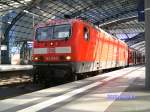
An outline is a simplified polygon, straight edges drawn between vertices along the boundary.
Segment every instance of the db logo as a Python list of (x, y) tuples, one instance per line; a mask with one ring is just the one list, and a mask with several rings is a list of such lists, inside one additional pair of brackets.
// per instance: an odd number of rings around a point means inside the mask
[(48, 51), (48, 53), (55, 53), (55, 48), (49, 48)]
[(50, 57), (48, 57), (47, 60), (52, 61), (58, 60), (60, 58), (52, 56)]

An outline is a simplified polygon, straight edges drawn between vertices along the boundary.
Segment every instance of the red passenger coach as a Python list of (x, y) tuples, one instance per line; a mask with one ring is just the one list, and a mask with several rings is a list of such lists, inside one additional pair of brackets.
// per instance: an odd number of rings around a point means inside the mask
[(128, 65), (134, 65), (135, 63), (135, 58), (134, 60), (135, 54), (135, 50), (131, 48), (129, 48), (128, 51)]
[(145, 56), (136, 50), (132, 48), (128, 48), (128, 65), (133, 65), (144, 64), (145, 62)]
[(34, 46), (33, 53), (34, 73), (35, 71), (34, 80), (36, 81), (40, 79), (45, 80), (51, 79), (51, 77), (63, 77), (66, 79), (75, 78), (83, 73), (92, 72), (98, 71), (102, 69), (106, 69), (118, 67), (122, 67), (127, 66), (130, 61), (129, 59), (128, 61), (128, 47), (124, 42), (119, 40), (111, 35), (110, 35), (101, 29), (100, 28), (96, 28), (92, 25), (84, 21), (76, 19), (72, 19), (68, 20), (53, 20), (46, 22), (48, 23), (43, 23), (36, 26), (35, 31)]

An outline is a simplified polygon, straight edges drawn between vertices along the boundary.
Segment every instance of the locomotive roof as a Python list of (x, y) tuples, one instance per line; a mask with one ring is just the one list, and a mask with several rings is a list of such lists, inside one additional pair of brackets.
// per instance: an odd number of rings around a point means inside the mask
[(70, 24), (68, 23), (72, 24), (71, 23), (76, 21), (81, 22), (83, 22), (93, 27), (101, 32), (102, 32), (109, 37), (111, 37), (118, 40), (119, 41), (123, 44), (127, 44), (125, 42), (110, 34), (102, 29), (103, 28), (97, 27), (91, 23), (87, 21), (80, 19), (50, 19), (52, 20), (48, 20), (48, 21), (44, 23), (40, 23), (35, 26), (36, 28), (41, 27), (42, 27), (50, 25), (54, 25), (65, 24)]
[(63, 24), (72, 23), (72, 21), (76, 20), (74, 19), (53, 19), (49, 20), (47, 22), (43, 22), (36, 25), (34, 26), (37, 27), (42, 27), (50, 25)]

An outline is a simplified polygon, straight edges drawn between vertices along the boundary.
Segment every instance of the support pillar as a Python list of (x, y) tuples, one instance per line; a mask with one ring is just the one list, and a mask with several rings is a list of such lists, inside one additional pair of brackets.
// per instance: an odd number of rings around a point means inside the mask
[(0, 65), (1, 63), (1, 39), (2, 35), (0, 31)]
[(7, 49), (6, 50), (2, 50), (1, 53), (1, 64), (10, 64), (9, 53), (9, 37), (8, 36), (4, 38), (6, 39), (1, 43), (6, 46)]
[(145, 36), (146, 50), (146, 72), (145, 87), (148, 89), (150, 89), (150, 0), (145, 0)]

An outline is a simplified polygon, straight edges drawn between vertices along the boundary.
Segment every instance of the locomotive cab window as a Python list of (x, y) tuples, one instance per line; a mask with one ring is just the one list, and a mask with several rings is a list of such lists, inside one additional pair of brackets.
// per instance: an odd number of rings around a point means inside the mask
[(66, 24), (62, 25), (56, 25), (43, 27), (37, 28), (36, 33), (36, 40), (41, 41), (51, 40), (56, 39), (65, 39), (70, 37), (71, 35), (71, 25), (69, 24)]
[(48, 39), (53, 37), (53, 28), (51, 27), (41, 27), (37, 29), (36, 32), (36, 40), (40, 41), (44, 41), (48, 40)]
[(84, 38), (85, 40), (89, 40), (90, 36), (89, 34), (89, 30), (88, 27), (84, 27)]
[(60, 39), (69, 38), (71, 34), (71, 26), (69, 25), (58, 25), (54, 27), (54, 35), (53, 39)]

